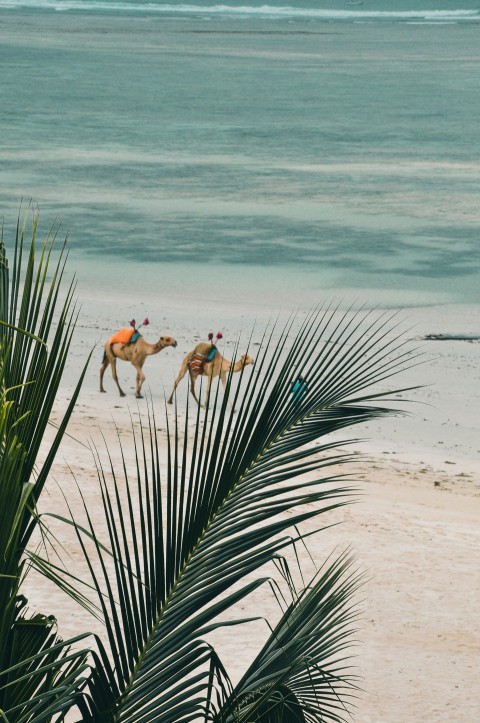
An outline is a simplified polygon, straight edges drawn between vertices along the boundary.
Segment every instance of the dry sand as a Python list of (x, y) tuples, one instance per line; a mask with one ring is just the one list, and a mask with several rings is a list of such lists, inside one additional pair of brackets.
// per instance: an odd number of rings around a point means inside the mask
[[(310, 538), (309, 547), (317, 563), (321, 565), (332, 551), (351, 547), (369, 579), (359, 595), (364, 612), (355, 652), (362, 689), (354, 719), (359, 723), (407, 723), (419, 719), (431, 723), (473, 723), (479, 716), (480, 625), (480, 479), (478, 463), (478, 424), (472, 390), (478, 387), (479, 343), (441, 343), (442, 347), (429, 346), (426, 364), (420, 374), (420, 384), (428, 378), (434, 385), (417, 394), (421, 406), (412, 419), (398, 418), (361, 432), (373, 441), (355, 445), (355, 451), (366, 452), (370, 459), (360, 459), (353, 469), (363, 493), (359, 501), (328, 519), (344, 523)], [(133, 369), (123, 365), (119, 369), (130, 395), (122, 400), (115, 394), (112, 379), (106, 377), (108, 395), (97, 393), (97, 378), (100, 354), (97, 350), (69, 428), (72, 438), (66, 438), (42, 503), (43, 510), (62, 510), (64, 504), (57, 483), (76, 512), (82, 508), (69, 465), (96, 517), (101, 517), (96, 476), (88, 450), (80, 443), (92, 438), (98, 442), (100, 429), (111, 447), (115, 446), (114, 418), (128, 446), (129, 408), (135, 413), (136, 403), (133, 397)], [(38, 578), (32, 578), (25, 586), (32, 608), (57, 615), (62, 636), (89, 629), (99, 629), (96, 623)], [(237, 679), (267, 633), (264, 623), (253, 623), (243, 628), (227, 629), (215, 638), (232, 679)], [(162, 382), (168, 391), (184, 353), (191, 344), (191, 329), (177, 320), (179, 347), (146, 362), (147, 383), (158, 392), (156, 400), (161, 407)], [(243, 606), (242, 613), (263, 608), (262, 614), (273, 620), (278, 614), (277, 604), (266, 588)], [(81, 560), (73, 533), (56, 529), (77, 570), (81, 571)], [(417, 334), (433, 329), (425, 314)], [(74, 349), (75, 358), (81, 358), (88, 339)], [(180, 406), (186, 398), (186, 379), (178, 397)], [(59, 410), (69, 396), (68, 385), (62, 391)], [(164, 433), (164, 424), (159, 413), (160, 438)]]

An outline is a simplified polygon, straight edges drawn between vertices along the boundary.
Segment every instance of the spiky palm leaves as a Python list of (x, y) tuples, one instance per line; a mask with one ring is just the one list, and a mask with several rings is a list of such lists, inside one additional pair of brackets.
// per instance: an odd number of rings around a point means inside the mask
[[(393, 374), (409, 358), (400, 341), (389, 333), (387, 320), (352, 315), (337, 322), (337, 313), (329, 310), (311, 315), (291, 341), (291, 325), (286, 328), (277, 342), (265, 341), (254, 376), (243, 372), (237, 395), (238, 414), (234, 415), (218, 397), (204, 416), (199, 410), (193, 428), (187, 419), (181, 430), (176, 420), (168, 433), (167, 458), (162, 460), (151, 410), (148, 424), (136, 440), (134, 472), (128, 468), (126, 457), (120, 473), (110, 460), (108, 471), (99, 463), (99, 479), (113, 559), (105, 551), (92, 524), (87, 536), (97, 544), (93, 557), (85, 548), (106, 625), (108, 654), (102, 651), (85, 699), (84, 720), (177, 723), (191, 721), (261, 723), (344, 720), (353, 683), (346, 653), (354, 616), (350, 599), (358, 580), (345, 557), (329, 564), (297, 595), (243, 679), (231, 690), (223, 663), (209, 642), (209, 634), (222, 626), (240, 624), (243, 620), (224, 620), (234, 606), (269, 579), (264, 568), (303, 536), (296, 528), (304, 522), (350, 502), (352, 492), (342, 471), (349, 455), (336, 453), (331, 435), (345, 427), (390, 413), (375, 402), (385, 394), (366, 390)], [(301, 400), (293, 398), (290, 386), (301, 370), (309, 384)], [(78, 529), (79, 544), (85, 545), (85, 532)]]
[[(0, 442), (1, 467), (0, 542), (0, 714), (9, 722), (58, 720), (75, 705), (83, 722), (240, 723), (286, 723), (345, 720), (354, 683), (347, 648), (356, 616), (352, 596), (359, 579), (346, 556), (323, 565), (311, 581), (297, 593), (283, 558), (286, 550), (302, 543), (302, 524), (349, 502), (353, 494), (342, 468), (350, 456), (335, 451), (336, 432), (390, 412), (377, 401), (385, 395), (377, 386), (405, 365), (409, 356), (384, 319), (327, 310), (313, 313), (295, 334), (291, 322), (278, 337), (264, 340), (254, 376), (244, 370), (234, 400), (239, 410), (234, 416), (225, 398), (217, 396), (205, 415), (200, 410), (180, 428), (178, 415), (170, 423), (165, 456), (157, 438), (153, 409), (148, 409), (148, 422), (134, 438), (134, 453), (125, 454), (119, 471), (111, 459), (103, 468), (98, 454), (99, 491), (105, 512), (110, 552), (103, 546), (103, 533), (93, 527), (75, 527), (97, 590), (97, 612), (105, 623), (106, 635), (91, 652), (89, 674), (85, 668), (85, 651), (73, 654), (57, 639), (48, 617), (27, 618), (19, 591), (25, 548), (38, 522), (34, 510), (76, 398), (78, 388), (41, 469), (35, 470), (35, 462), (67, 355), (73, 326), (71, 289), (56, 311), (63, 268), (63, 255), (47, 284), (51, 245), (48, 239), (36, 267), (33, 242), (22, 278), (23, 232), (19, 227), (12, 279), (8, 278), (3, 245), (1, 252), (0, 381), (1, 391)], [(211, 642), (211, 633), (222, 627), (240, 625), (245, 620), (235, 618), (235, 606), (269, 579), (268, 565), (274, 560), (284, 570), (293, 599), (252, 664), (235, 687), (230, 684), (226, 669)], [(300, 374), (308, 381), (301, 394), (292, 395), (292, 383)], [(59, 583), (59, 569), (50, 567), (50, 576)], [(46, 573), (49, 564), (31, 555)]]
[(35, 509), (76, 398), (77, 390), (41, 466), (37, 466), (37, 459), (66, 360), (73, 327), (72, 286), (64, 301), (59, 302), (59, 292), (64, 263), (63, 251), (53, 269), (49, 259), (56, 239), (47, 239), (37, 259), (35, 245), (37, 218), (33, 214), (31, 241), (24, 244), (26, 227), (17, 225), (14, 261), (10, 276), (2, 234), (0, 245), (0, 632), (0, 709), (5, 719), (20, 722), (50, 720), (52, 713), (71, 705), (78, 695), (79, 675), (85, 655), (67, 658), (68, 649), (55, 633), (55, 620), (44, 615), (28, 615), (25, 599), (18, 592), (27, 566), (26, 547), (38, 523)]

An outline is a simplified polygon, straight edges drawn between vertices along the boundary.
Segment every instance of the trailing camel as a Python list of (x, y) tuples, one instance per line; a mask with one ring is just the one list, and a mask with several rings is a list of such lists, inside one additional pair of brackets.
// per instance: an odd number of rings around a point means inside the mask
[(233, 362), (228, 360), (222, 356), (215, 346), (205, 342), (200, 342), (192, 351), (187, 354), (183, 360), (170, 397), (167, 403), (172, 404), (175, 391), (179, 383), (188, 371), (190, 378), (190, 390), (197, 404), (201, 405), (195, 393), (195, 384), (198, 376), (206, 376), (207, 380), (206, 401), (204, 406), (208, 403), (212, 381), (216, 377), (220, 376), (224, 389), (226, 386), (227, 376), (229, 372), (240, 372), (245, 366), (254, 364), (254, 359), (246, 354), (241, 356), (237, 361)]

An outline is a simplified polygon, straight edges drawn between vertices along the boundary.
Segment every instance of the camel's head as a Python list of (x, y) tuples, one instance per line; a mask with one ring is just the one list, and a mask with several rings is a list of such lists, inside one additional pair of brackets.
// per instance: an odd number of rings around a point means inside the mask
[(176, 347), (177, 346), (177, 342), (173, 337), (167, 336), (162, 336), (157, 343), (157, 344), (161, 349), (170, 346)]
[(241, 356), (241, 360), (242, 366), (253, 365), (254, 365), (254, 358), (246, 354)]

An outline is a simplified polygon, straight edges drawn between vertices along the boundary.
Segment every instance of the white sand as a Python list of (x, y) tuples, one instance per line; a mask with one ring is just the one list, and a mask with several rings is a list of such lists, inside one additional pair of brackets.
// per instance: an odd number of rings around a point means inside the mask
[[(432, 385), (409, 395), (415, 402), (412, 418), (398, 417), (353, 432), (370, 440), (354, 446), (373, 458), (359, 462), (355, 470), (365, 494), (360, 502), (332, 516), (330, 521), (341, 520), (345, 523), (310, 539), (309, 548), (320, 565), (335, 547), (339, 551), (351, 545), (360, 566), (371, 578), (359, 596), (365, 612), (361, 624), (361, 643), (355, 649), (364, 692), (358, 700), (356, 723), (407, 723), (419, 719), (431, 723), (476, 722), (480, 708), (478, 677), (480, 658), (480, 605), (479, 542), (480, 490), (478, 420), (474, 390), (478, 390), (480, 343), (452, 342), (424, 342), (425, 362), (391, 385), (428, 384)], [(55, 476), (75, 510), (81, 510), (79, 497), (65, 463), (70, 465), (96, 517), (101, 517), (96, 478), (88, 451), (78, 443), (92, 437), (98, 442), (100, 428), (111, 446), (115, 446), (114, 418), (128, 444), (129, 410), (137, 410), (133, 392), (134, 372), (126, 363), (118, 366), (128, 397), (120, 400), (107, 370), (107, 395), (97, 393), (101, 350), (97, 348), (69, 429), (75, 439), (66, 439), (55, 468)], [(204, 302), (192, 320), (192, 307), (173, 300), (165, 310), (138, 305), (137, 318), (149, 314), (153, 324), (144, 334), (151, 341), (161, 332), (174, 334), (179, 343), (177, 349), (168, 349), (145, 363), (147, 382), (159, 411), (162, 407), (163, 386), (167, 394), (184, 354), (209, 331), (220, 328), (231, 344), (242, 324), (247, 333), (253, 322), (253, 303), (245, 302), (242, 318), (235, 319), (235, 304), (218, 307), (214, 299)], [(94, 293), (85, 303), (59, 407), (61, 411), (81, 362), (93, 342), (106, 338), (122, 323), (114, 315), (127, 320), (130, 312), (119, 308), (118, 296), (100, 307)], [(410, 335), (418, 338), (427, 333), (478, 332), (476, 308), (445, 307), (441, 315), (432, 306), (408, 311), (409, 321), (416, 326)], [(57, 614), (62, 635), (99, 627), (42, 581), (32, 579), (25, 588), (33, 609)], [(258, 622), (242, 629), (226, 629), (216, 640), (232, 679), (238, 679), (266, 632), (266, 626)], [(265, 616), (274, 619), (279, 611), (267, 588), (246, 605), (242, 613), (264, 607)], [(63, 503), (53, 480), (41, 504), (44, 510), (62, 509)], [(81, 566), (74, 535), (59, 531), (79, 571)], [(181, 408), (188, 390), (185, 379), (177, 397)], [(157, 412), (161, 438), (165, 427), (161, 411)]]

